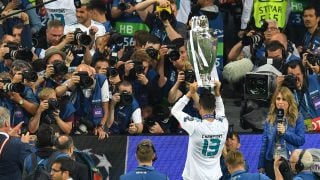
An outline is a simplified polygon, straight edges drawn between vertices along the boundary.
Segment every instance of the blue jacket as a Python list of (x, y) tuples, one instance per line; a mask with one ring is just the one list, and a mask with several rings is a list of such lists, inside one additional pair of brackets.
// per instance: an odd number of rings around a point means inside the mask
[[(277, 123), (271, 124), (267, 121), (264, 125), (264, 131), (262, 137), (262, 143), (260, 151), (259, 161), (258, 168), (264, 168), (265, 160), (271, 161), (273, 160), (274, 150), (276, 138), (278, 136), (277, 131)], [(295, 126), (287, 125), (287, 128), (284, 135), (280, 137), (280, 142), (285, 142), (287, 151), (287, 155), (288, 154), (301, 146), (305, 143), (305, 127), (303, 118), (300, 113), (297, 120)]]
[(164, 174), (157, 172), (153, 166), (138, 166), (135, 170), (128, 173), (120, 176), (120, 180), (139, 180), (143, 179), (148, 180), (150, 179), (155, 180), (166, 180), (170, 179)]
[(293, 180), (316, 180), (317, 178), (315, 174), (309, 171), (303, 171), (301, 172), (295, 176), (294, 176)]
[[(12, 137), (10, 137), (10, 138), (4, 146), (0, 158), (0, 179), (3, 180), (15, 180), (22, 179), (22, 172), (24, 161), (24, 160), (28, 155), (32, 153), (30, 145), (26, 143), (22, 143), (20, 138)], [(2, 134), (0, 134), (0, 146), (1, 146), (6, 135)]]
[(262, 180), (269, 180), (271, 179), (267, 176), (263, 174), (259, 173), (248, 173), (244, 170), (239, 170), (241, 171), (237, 171), (231, 174), (231, 179), (234, 180), (259, 180), (257, 179)]
[[(299, 111), (301, 112), (305, 119), (310, 118), (315, 118), (320, 116), (320, 105), (317, 105), (320, 100), (320, 82), (318, 76), (314, 74), (310, 75), (308, 75), (308, 89), (307, 93), (302, 94), (302, 95), (296, 92), (295, 93), (295, 97), (299, 107)], [(307, 103), (305, 102), (307, 99)]]

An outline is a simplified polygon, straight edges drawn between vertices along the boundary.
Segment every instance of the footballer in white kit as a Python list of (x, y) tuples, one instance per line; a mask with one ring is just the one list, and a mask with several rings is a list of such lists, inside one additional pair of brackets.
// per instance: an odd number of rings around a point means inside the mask
[[(217, 81), (215, 83), (215, 96), (210, 93), (205, 93), (196, 98), (193, 97), (197, 96), (197, 87), (196, 82), (191, 84), (190, 84), (188, 93), (178, 100), (171, 110), (172, 115), (179, 121), (181, 126), (189, 135), (189, 140), (187, 157), (184, 170), (182, 175), (184, 180), (218, 180), (222, 175), (220, 164), (220, 157), (226, 140), (228, 129), (228, 121), (225, 117), (224, 107), (220, 92), (221, 83)], [(202, 119), (192, 117), (181, 110), (188, 104), (191, 97), (195, 102), (195, 100), (199, 99), (198, 111), (202, 118)]]
[[(69, 25), (74, 23), (77, 22), (76, 15), (76, 9), (74, 4), (74, 0), (58, 0), (44, 5), (46, 9), (49, 20), (59, 20), (65, 25)], [(44, 2), (50, 1), (48, 0), (44, 0)]]

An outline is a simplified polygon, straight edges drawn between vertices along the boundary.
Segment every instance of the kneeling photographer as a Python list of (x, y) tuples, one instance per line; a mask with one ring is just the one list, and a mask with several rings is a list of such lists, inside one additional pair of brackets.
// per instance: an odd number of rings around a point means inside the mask
[(47, 124), (53, 128), (55, 132), (62, 134), (70, 134), (72, 129), (72, 124), (74, 120), (74, 115), (75, 109), (69, 99), (65, 97), (58, 100), (56, 94), (55, 90), (51, 88), (44, 88), (39, 92), (38, 96), (40, 100), (40, 104), (38, 109), (35, 115), (30, 119), (29, 126), (29, 131), (32, 133), (36, 133), (38, 129), (41, 124)]
[(15, 126), (21, 122), (23, 122), (22, 132), (26, 130), (29, 122), (30, 117), (36, 113), (38, 107), (38, 103), (36, 98), (31, 87), (27, 86), (26, 84), (32, 81), (35, 81), (37, 77), (36, 74), (32, 72), (31, 67), (27, 62), (20, 60), (15, 60), (13, 63), (13, 67), (10, 74), (4, 72), (0, 74), (0, 102), (1, 106), (6, 107), (10, 112), (12, 114), (11, 119), (11, 125)]
[(60, 97), (66, 94), (70, 96), (70, 99), (76, 110), (75, 115), (75, 130), (74, 128), (76, 134), (93, 134), (98, 135), (99, 139), (103, 139), (107, 136), (105, 124), (109, 115), (109, 84), (107, 79), (105, 75), (100, 74), (96, 74), (95, 69), (92, 67), (85, 64), (80, 64), (70, 78), (61, 85), (56, 88), (57, 96)]
[(113, 94), (112, 99), (110, 105), (110, 116), (108, 120), (108, 125), (111, 134), (136, 134), (141, 133), (143, 129), (141, 113), (141, 110), (137, 101), (133, 95), (133, 88), (131, 83), (127, 81), (123, 81), (119, 83), (117, 91)]

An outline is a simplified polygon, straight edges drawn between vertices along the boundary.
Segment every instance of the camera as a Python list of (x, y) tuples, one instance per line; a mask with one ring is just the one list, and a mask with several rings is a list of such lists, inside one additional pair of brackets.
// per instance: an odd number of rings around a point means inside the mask
[(92, 40), (90, 36), (86, 34), (88, 33), (81, 31), (81, 29), (80, 28), (76, 28), (74, 32), (74, 40), (75, 42), (79, 42), (80, 44), (88, 46), (88, 44), (89, 46)]
[(54, 74), (55, 75), (64, 75), (68, 73), (68, 68), (64, 63), (63, 61), (57, 60), (53, 62)]
[(250, 36), (244, 36), (242, 39), (242, 45), (245, 46), (251, 45), (258, 44), (262, 42), (264, 38), (262, 37), (264, 36), (259, 33), (256, 33)]
[(138, 74), (142, 74), (144, 72), (144, 68), (142, 62), (140, 61), (133, 61), (134, 65), (134, 69), (137, 75)]
[(150, 47), (146, 49), (146, 52), (151, 59), (155, 60), (159, 59), (159, 51), (153, 48), (154, 47)]
[[(130, 5), (128, 4), (131, 4), (127, 2), (120, 2), (118, 6), (118, 9), (122, 11), (124, 11), (130, 8)], [(142, 2), (142, 0), (136, 0), (132, 2), (131, 3), (132, 5), (134, 5), (138, 3)]]
[(114, 77), (118, 75), (119, 74), (116, 68), (111, 66), (112, 67), (108, 67), (107, 72), (107, 76), (110, 77)]
[(162, 21), (169, 20), (172, 18), (172, 11), (169, 3), (166, 7), (161, 7), (158, 5), (157, 4), (155, 12)]
[(131, 104), (133, 100), (133, 99), (132, 95), (127, 92), (128, 91), (122, 91), (124, 92), (120, 93), (120, 105), (124, 106), (128, 106), (131, 105)]
[(145, 126), (148, 128), (150, 128), (155, 125), (156, 121), (153, 117), (148, 117), (150, 118), (146, 118), (144, 121)]
[(38, 78), (38, 76), (36, 72), (34, 71), (23, 71), (22, 73), (22, 77), (26, 80), (30, 82), (36, 82)]
[(168, 58), (172, 61), (176, 61), (180, 58), (180, 54), (178, 50), (174, 49), (170, 49), (168, 53)]
[(71, 51), (73, 55), (80, 54), (84, 54), (85, 52), (85, 47), (77, 44), (68, 44), (61, 50), (67, 54), (70, 52), (68, 51)]
[(315, 54), (308, 53), (306, 57), (306, 58), (310, 64), (315, 65), (317, 64), (320, 65), (320, 56)]
[(296, 76), (292, 74), (289, 74), (284, 76), (284, 82), (283, 80), (282, 86), (286, 86), (287, 87), (291, 90), (292, 90), (296, 89), (297, 85), (297, 78)]
[(276, 76), (275, 74), (266, 72), (267, 73), (258, 72), (260, 73), (254, 72), (250, 72), (245, 75), (244, 94), (244, 98), (246, 99), (265, 100), (265, 101), (270, 99), (275, 89), (276, 85)]
[(116, 32), (113, 32), (110, 34), (110, 38), (107, 44), (108, 48), (109, 46), (112, 54), (112, 52), (117, 52), (123, 48), (124, 44), (124, 37), (120, 34)]
[(92, 78), (90, 76), (89, 78), (88, 72), (84, 71), (80, 71), (78, 72), (74, 75), (80, 76), (80, 79), (79, 86), (85, 89), (86, 89), (93, 85), (94, 82)]
[(19, 93), (24, 91), (25, 87), (22, 83), (11, 83), (11, 80), (7, 79), (2, 79), (4, 80), (0, 80), (0, 83), (1, 81), (4, 85), (3, 86), (3, 92), (7, 93), (8, 92), (15, 92)]
[(51, 110), (54, 111), (60, 108), (60, 104), (59, 103), (56, 99), (51, 98), (49, 99), (48, 100), (48, 104), (49, 108), (47, 108)]
[(195, 73), (192, 69), (188, 69), (184, 71), (185, 79), (186, 82), (193, 83), (195, 81), (196, 77), (195, 78)]
[(109, 58), (109, 62), (110, 66), (115, 66), (117, 64), (118, 60), (118, 56), (117, 52), (112, 52)]
[(6, 46), (7, 47), (9, 48), (9, 52), (3, 57), (6, 59), (11, 59), (13, 60), (18, 59), (26, 61), (31, 61), (33, 57), (33, 53), (28, 49), (25, 47), (23, 47), (11, 42), (8, 42)]

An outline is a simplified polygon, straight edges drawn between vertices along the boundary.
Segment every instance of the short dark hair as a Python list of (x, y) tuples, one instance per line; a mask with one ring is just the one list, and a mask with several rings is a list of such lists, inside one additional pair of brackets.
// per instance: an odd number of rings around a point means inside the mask
[(89, 4), (87, 4), (87, 8), (89, 9), (93, 9), (98, 11), (99, 13), (104, 14), (106, 13), (107, 9), (106, 10), (106, 5), (105, 1), (99, 0), (90, 0)]
[(301, 72), (303, 75), (303, 80), (302, 89), (303, 91), (307, 90), (308, 84), (308, 80), (306, 72), (304, 65), (303, 65), (301, 60), (292, 60), (285, 64), (284, 70), (284, 74), (287, 75), (288, 73), (288, 68), (290, 67), (291, 69), (295, 69), (296, 67), (300, 67)]
[(68, 157), (59, 157), (61, 158), (57, 158), (52, 164), (52, 165), (55, 164), (59, 164), (61, 165), (60, 168), (61, 171), (67, 171), (69, 172), (69, 176), (73, 178), (74, 180), (75, 176), (74, 178), (75, 170), (75, 161)]
[(308, 10), (312, 10), (312, 8), (315, 12), (315, 16), (318, 17), (319, 17), (318, 8), (315, 6), (311, 4), (309, 5), (303, 9), (303, 15), (305, 11)]
[(206, 90), (200, 94), (199, 103), (202, 108), (208, 111), (214, 111), (215, 109), (215, 104), (216, 100), (214, 95), (209, 91), (206, 91)]
[[(282, 52), (282, 54), (286, 53), (282, 51), (286, 51), (285, 50), (284, 46), (278, 41), (276, 39), (275, 41), (271, 41), (270, 43), (266, 45), (266, 51), (274, 52), (275, 51), (280, 49)], [(281, 58), (286, 58), (284, 57), (283, 57)]]
[(24, 27), (25, 26), (21, 23), (17, 23), (19, 24), (15, 24), (12, 28), (13, 29), (23, 29)]
[(51, 125), (45, 124), (44, 123), (40, 125), (38, 130), (36, 134), (37, 136), (36, 147), (41, 148), (48, 147), (52, 147), (54, 144), (54, 140), (55, 136), (54, 131), (52, 127), (49, 126)]
[(54, 28), (64, 27), (63, 23), (59, 20), (55, 20), (57, 19), (53, 20), (50, 20), (47, 25), (47, 29)]
[(143, 30), (139, 30), (135, 32), (133, 36), (134, 39), (137, 45), (137, 46), (141, 47), (141, 46), (145, 45), (148, 40), (149, 35), (150, 35), (148, 31)]
[(233, 138), (233, 136), (235, 136), (239, 144), (240, 142), (240, 137), (238, 133), (234, 131), (230, 132), (229, 131), (227, 138), (228, 139), (229, 138)]

